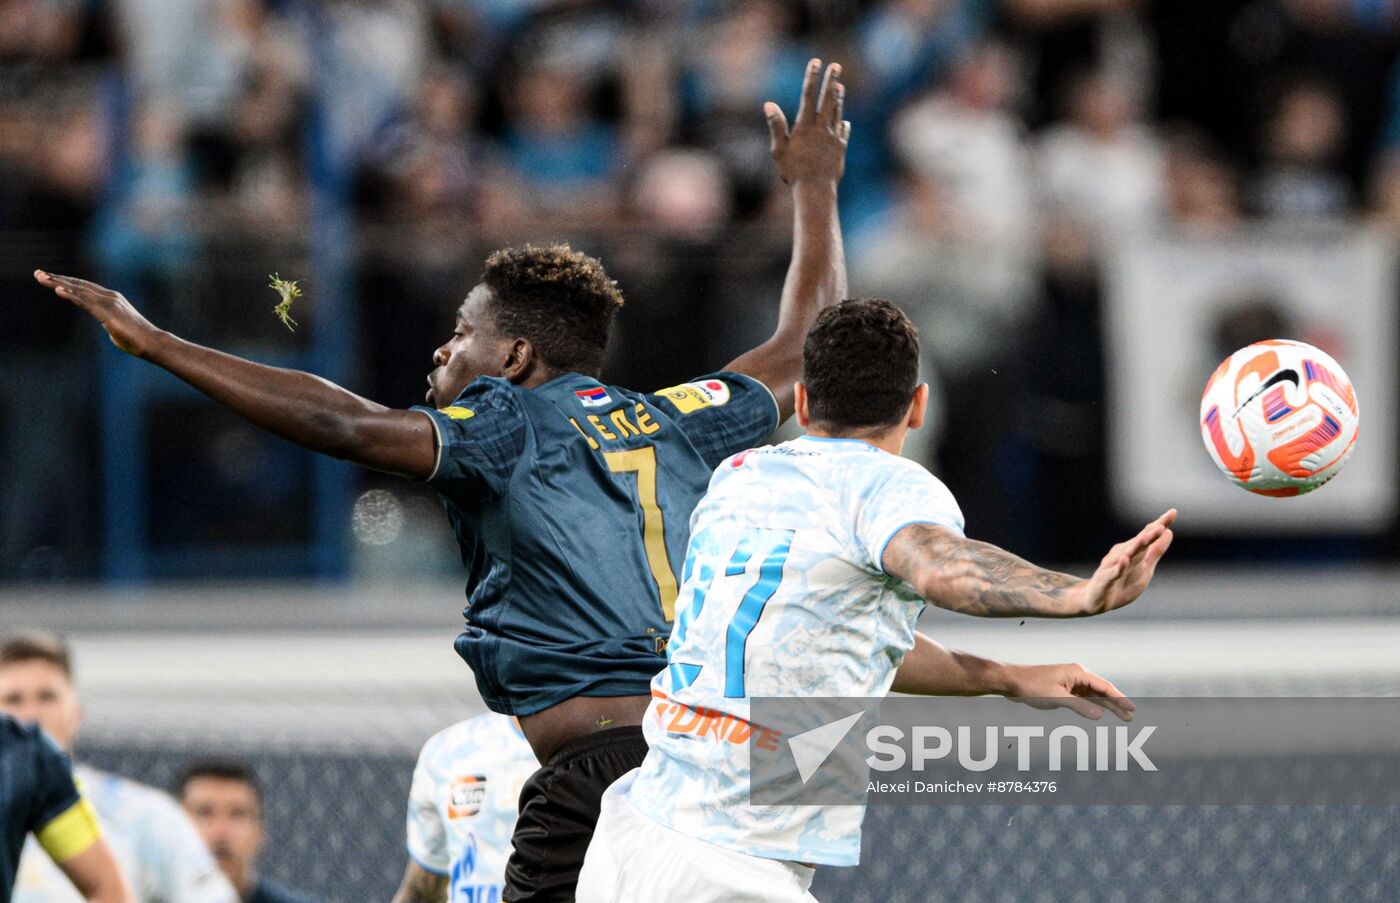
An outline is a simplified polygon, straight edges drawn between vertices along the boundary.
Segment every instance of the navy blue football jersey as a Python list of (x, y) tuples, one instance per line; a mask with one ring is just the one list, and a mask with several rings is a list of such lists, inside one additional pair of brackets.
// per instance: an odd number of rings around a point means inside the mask
[(689, 519), (719, 461), (764, 440), (777, 426), (779, 409), (763, 383), (741, 374), (721, 372), (649, 395), (621, 389), (575, 372), (529, 390), (498, 378), (480, 377), (445, 409), (414, 408), (430, 416), (437, 432), (437, 460), (430, 481), (443, 500), (468, 572), (466, 625), (455, 646), (474, 672), (484, 701), (496, 712), (528, 716), (574, 696), (647, 695), (651, 678), (661, 669), (689, 534)]
[[(46, 849), (79, 851), (95, 839), (93, 823), (76, 810), (83, 804), (71, 773), (71, 762), (36, 726), (23, 726), (8, 716), (0, 715), (0, 903), (10, 903), (18, 861), (27, 834), (34, 832), (46, 841)], [(46, 829), (55, 837), (45, 836)]]

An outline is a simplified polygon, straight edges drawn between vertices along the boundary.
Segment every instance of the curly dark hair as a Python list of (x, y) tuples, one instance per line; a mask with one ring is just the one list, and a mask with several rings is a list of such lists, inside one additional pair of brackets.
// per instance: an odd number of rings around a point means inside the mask
[(824, 430), (836, 430), (894, 426), (905, 416), (918, 383), (919, 343), (917, 329), (898, 307), (879, 299), (853, 299), (823, 310), (806, 338), (803, 353), (803, 381), (808, 394), (810, 419)]
[(557, 243), (544, 246), (527, 245), (499, 250), (488, 258), (480, 282), (490, 289), (497, 330), (503, 334), (529, 340), (547, 368), (560, 372), (575, 371), (596, 377), (601, 369), (614, 315), (624, 304), (621, 292), (598, 259), (573, 250), (568, 244)]

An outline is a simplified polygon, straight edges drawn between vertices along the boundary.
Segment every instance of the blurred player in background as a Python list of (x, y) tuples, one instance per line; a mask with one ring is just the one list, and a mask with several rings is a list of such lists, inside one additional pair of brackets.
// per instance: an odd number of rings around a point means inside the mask
[(33, 834), (39, 845), (77, 889), (82, 899), (94, 903), (130, 903), (134, 900), (107, 842), (103, 839), (90, 803), (81, 796), (72, 776), (70, 763), (60, 749), (35, 725), (23, 725), (7, 715), (0, 715), (0, 903), (10, 903), (19, 858), (27, 835)]
[(237, 759), (220, 758), (200, 760), (188, 765), (177, 780), (176, 794), (223, 873), (236, 889), (243, 903), (312, 903), (309, 897), (264, 879), (257, 873), (257, 860), (266, 842), (262, 816), (263, 793), (256, 775), (247, 763)]
[[(803, 377), (796, 394), (798, 420), (808, 434), (787, 443), (744, 452), (721, 465), (696, 512), (667, 668), (656, 677), (645, 727), (651, 750), (642, 766), (610, 788), (577, 890), (579, 901), (811, 901), (812, 864), (853, 865), (859, 861), (862, 806), (749, 805), (749, 747), (723, 740), (714, 726), (726, 718), (748, 720), (750, 697), (881, 697), (892, 689), (962, 695), (1006, 692), (1007, 669), (986, 665), (967, 671), (957, 656), (930, 642), (916, 644), (915, 624), (926, 603), (977, 616), (1072, 617), (1099, 614), (1129, 604), (1144, 591), (1171, 540), (1172, 511), (1111, 550), (1089, 580), (1044, 570), (991, 545), (964, 538), (962, 513), (947, 487), (916, 463), (898, 456), (907, 431), (922, 424), (928, 388), (918, 383), (919, 342), (909, 318), (888, 302), (859, 299), (822, 312), (805, 344)], [(1041, 668), (1033, 690), (1096, 718), (1102, 711), (1088, 696), (1126, 718), (1132, 706), (1107, 682), (1074, 666)]]
[[(126, 878), (142, 903), (237, 903), (236, 893), (220, 872), (194, 828), (174, 800), (158, 789), (79, 765), (74, 769)], [(36, 723), (71, 755), (82, 717), (68, 649), (58, 637), (38, 631), (14, 634), (0, 642), (0, 710), (25, 723)], [(13, 903), (61, 903), (80, 899), (58, 868), (44, 855), (37, 842), (29, 842), (21, 856)]]
[(36, 271), (36, 280), (99, 320), (117, 347), (157, 364), (254, 423), (304, 447), (433, 484), (444, 500), (470, 578), (467, 625), (456, 647), (474, 670), (481, 694), (493, 711), (515, 715), (543, 767), (524, 788), (507, 876), (508, 901), (571, 900), (604, 789), (646, 756), (641, 727), (652, 677), (660, 668), (677, 588), (675, 563), (683, 558), (690, 516), (717, 462), (764, 439), (793, 409), (793, 384), (800, 374), (802, 342), (817, 312), (845, 295), (844, 255), (836, 203), (849, 133), (838, 67), (810, 61), (792, 130), (776, 103), (765, 104), (775, 163), (794, 200), (794, 248), (773, 337), (714, 374), (650, 395), (602, 384), (598, 379), (621, 294), (598, 261), (561, 245), (507, 249), (489, 257), (482, 279), (458, 309), (453, 337), (434, 353), (426, 407), (392, 411), (310, 374), (261, 365), (189, 343), (154, 327), (120, 294), (82, 280)]
[(453, 724), (430, 738), (422, 748), (413, 777), (407, 816), (407, 846), (409, 861), (393, 903), (496, 903), (501, 899), (522, 786), (540, 765), (514, 718), (490, 712)]

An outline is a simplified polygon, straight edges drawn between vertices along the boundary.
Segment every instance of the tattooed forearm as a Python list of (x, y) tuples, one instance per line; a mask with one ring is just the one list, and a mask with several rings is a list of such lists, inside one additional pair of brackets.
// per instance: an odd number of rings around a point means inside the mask
[(882, 561), (887, 572), (909, 582), (932, 604), (962, 613), (988, 617), (1034, 616), (1045, 617), (1067, 617), (1082, 614), (1082, 604), (1075, 591), (1084, 582), (1076, 577), (1043, 569), (995, 546), (964, 538), (946, 529), (929, 525), (914, 525), (901, 530), (888, 545)]

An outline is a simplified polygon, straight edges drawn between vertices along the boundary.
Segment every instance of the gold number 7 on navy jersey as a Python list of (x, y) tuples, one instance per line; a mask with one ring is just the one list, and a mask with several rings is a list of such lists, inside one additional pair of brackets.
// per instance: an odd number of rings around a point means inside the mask
[(678, 590), (677, 580), (671, 565), (665, 539), (664, 518), (658, 503), (657, 488), (657, 464), (655, 448), (650, 445), (635, 449), (604, 452), (603, 456), (611, 471), (618, 474), (635, 473), (637, 477), (638, 498), (643, 514), (643, 537), (645, 552), (652, 575), (656, 583), (663, 615), (667, 622), (673, 621)]

